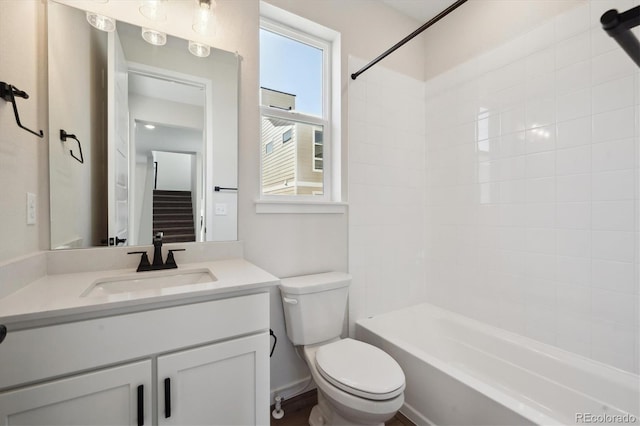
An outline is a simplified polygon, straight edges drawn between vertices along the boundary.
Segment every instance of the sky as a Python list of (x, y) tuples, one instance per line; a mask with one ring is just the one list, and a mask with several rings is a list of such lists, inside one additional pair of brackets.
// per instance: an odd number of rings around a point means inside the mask
[(296, 95), (296, 110), (302, 113), (320, 116), (322, 115), (322, 51), (316, 48), (263, 29), (260, 29), (260, 86), (271, 89)]

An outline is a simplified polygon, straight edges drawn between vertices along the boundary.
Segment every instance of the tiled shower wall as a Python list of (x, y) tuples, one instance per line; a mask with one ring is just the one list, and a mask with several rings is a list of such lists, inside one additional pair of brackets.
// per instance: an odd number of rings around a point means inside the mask
[[(381, 67), (374, 67), (349, 84), (349, 270), (353, 277), (350, 293), (350, 326), (352, 333), (355, 320), (426, 300), (424, 257), (425, 178), (425, 123), (424, 82)], [(360, 69), (367, 62), (351, 57), (349, 61), (350, 73)]]
[(426, 83), (426, 289), (429, 301), (489, 323), (630, 371), (639, 372), (639, 226), (638, 185), (640, 100), (639, 69), (599, 26), (599, 16), (611, 7), (623, 11), (637, 5), (638, 1), (593, 0), (564, 13), (506, 44), (478, 56)]

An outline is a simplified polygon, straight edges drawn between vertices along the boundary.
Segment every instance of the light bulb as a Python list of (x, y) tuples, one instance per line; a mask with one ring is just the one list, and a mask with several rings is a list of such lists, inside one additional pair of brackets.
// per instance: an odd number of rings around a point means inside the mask
[(91, 12), (87, 11), (86, 16), (87, 21), (94, 27), (100, 30), (107, 32), (111, 32), (115, 30), (116, 25), (114, 19), (106, 16)]
[(140, 13), (147, 18), (154, 21), (162, 21), (166, 20), (165, 0), (143, 0), (140, 8), (139, 9)]
[(190, 52), (194, 55), (198, 57), (208, 57), (210, 54), (210, 48), (209, 46), (202, 43), (197, 42), (193, 41), (189, 41), (188, 47)]
[(216, 4), (214, 0), (196, 0), (197, 5), (196, 6), (194, 12), (193, 26), (192, 27), (195, 32), (199, 34), (205, 35), (213, 29), (215, 25), (215, 17), (213, 10)]
[(142, 28), (141, 34), (144, 40), (153, 45), (160, 46), (165, 45), (167, 41), (167, 37), (166, 34), (152, 29), (146, 28)]

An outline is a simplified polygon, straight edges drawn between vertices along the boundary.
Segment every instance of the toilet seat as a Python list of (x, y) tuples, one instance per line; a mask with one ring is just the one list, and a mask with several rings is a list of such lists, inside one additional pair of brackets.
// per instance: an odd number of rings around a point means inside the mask
[(385, 400), (393, 398), (401, 394), (405, 387), (405, 376), (400, 367), (394, 359), (382, 350), (366, 343), (348, 338), (320, 346), (315, 355), (315, 364), (323, 378), (338, 388), (353, 395), (372, 400)]

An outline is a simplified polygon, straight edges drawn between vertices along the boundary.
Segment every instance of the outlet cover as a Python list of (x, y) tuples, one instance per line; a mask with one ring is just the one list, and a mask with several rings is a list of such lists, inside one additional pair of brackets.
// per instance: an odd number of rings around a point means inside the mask
[(227, 204), (225, 203), (216, 203), (215, 206), (215, 215), (227, 215)]

